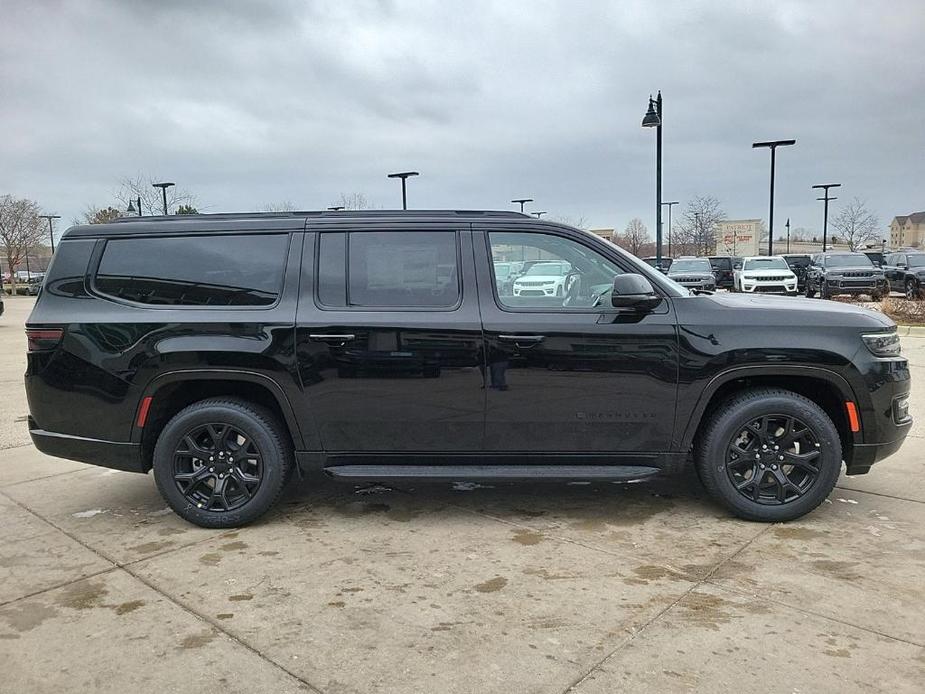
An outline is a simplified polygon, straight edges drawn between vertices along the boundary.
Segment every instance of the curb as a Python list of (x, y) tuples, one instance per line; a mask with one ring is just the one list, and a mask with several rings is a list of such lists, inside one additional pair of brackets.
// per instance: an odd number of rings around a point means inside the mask
[(897, 325), (897, 332), (900, 337), (914, 337), (925, 338), (925, 326), (919, 326)]

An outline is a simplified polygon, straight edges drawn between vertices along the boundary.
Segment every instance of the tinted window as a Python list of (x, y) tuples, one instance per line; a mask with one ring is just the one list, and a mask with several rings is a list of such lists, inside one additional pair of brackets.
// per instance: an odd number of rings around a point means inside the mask
[(509, 262), (521, 265), (521, 272), (503, 279), (495, 275), (499, 302), (506, 307), (540, 308), (549, 309), (593, 308), (609, 302), (614, 276), (623, 272), (616, 265), (593, 250), (573, 240), (547, 233), (489, 233), (493, 265)]
[(872, 262), (866, 255), (860, 254), (846, 254), (840, 255), (834, 254), (825, 256), (825, 266), (834, 268), (839, 267), (872, 267)]
[(385, 307), (451, 307), (457, 304), (460, 297), (456, 232), (358, 232), (349, 234), (348, 269), (348, 302), (350, 306)]
[(709, 260), (704, 259), (679, 259), (674, 262), (670, 268), (671, 274), (682, 272), (695, 272), (708, 273), (712, 272), (712, 267)]
[(337, 307), (346, 306), (346, 233), (320, 233), (320, 245), (318, 265), (318, 299), (324, 305)]
[(925, 266), (925, 255), (908, 255), (907, 261), (908, 267), (921, 267)]
[(284, 234), (262, 234), (258, 235), (222, 235), (182, 237), (116, 239), (108, 240), (94, 282), (98, 291), (116, 298), (152, 305), (166, 305), (263, 306), (272, 304), (277, 300), (281, 287), (289, 236)]

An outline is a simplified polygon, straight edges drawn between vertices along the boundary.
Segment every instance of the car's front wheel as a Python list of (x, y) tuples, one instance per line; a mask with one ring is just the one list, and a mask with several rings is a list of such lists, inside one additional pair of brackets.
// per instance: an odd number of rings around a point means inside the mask
[(920, 292), (914, 280), (912, 279), (907, 279), (905, 285), (905, 298), (908, 300), (915, 300), (919, 298)]
[(800, 517), (816, 508), (833, 489), (841, 470), (842, 452), (838, 431), (830, 418), (817, 404), (802, 396), (787, 390), (763, 388), (740, 392), (717, 408), (698, 438), (695, 453), (699, 476), (710, 495), (743, 519), (766, 522), (785, 521)]
[(266, 512), (277, 500), (291, 472), (293, 455), (288, 439), (281, 425), (269, 410), (253, 403), (233, 398), (212, 398), (194, 403), (177, 413), (166, 425), (158, 437), (153, 456), (154, 477), (160, 493), (175, 512), (186, 520), (202, 527), (217, 528), (237, 527), (254, 521)]

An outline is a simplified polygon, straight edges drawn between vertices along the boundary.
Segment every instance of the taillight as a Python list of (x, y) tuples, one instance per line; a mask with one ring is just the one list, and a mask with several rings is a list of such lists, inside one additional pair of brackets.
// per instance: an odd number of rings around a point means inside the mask
[(54, 349), (60, 342), (65, 331), (61, 328), (27, 328), (26, 331), (28, 348), (28, 352), (48, 351)]

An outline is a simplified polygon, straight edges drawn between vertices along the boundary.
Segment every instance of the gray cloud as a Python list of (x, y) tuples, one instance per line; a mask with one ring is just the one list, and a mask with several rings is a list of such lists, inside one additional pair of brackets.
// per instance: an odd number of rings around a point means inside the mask
[(118, 178), (142, 171), (169, 177), (195, 193), (207, 210), (252, 209), (262, 203), (287, 199), (307, 208), (325, 207), (342, 191), (363, 191), (375, 205), (395, 206), (399, 191), (384, 173), (410, 167), (423, 173), (409, 185), (410, 202), (419, 207), (508, 208), (509, 198), (528, 194), (553, 215), (582, 215), (598, 226), (622, 226), (635, 215), (653, 226), (654, 133), (639, 128), (648, 94), (661, 87), (665, 97), (665, 195), (683, 201), (696, 194), (715, 194), (731, 216), (767, 217), (768, 153), (750, 149), (752, 140), (795, 136), (798, 145), (780, 152), (776, 219), (792, 218), (794, 226), (818, 227), (822, 213), (810, 185), (832, 180), (844, 183), (840, 196), (866, 198), (886, 226), (892, 215), (925, 208), (919, 177), (925, 134), (920, 122), (925, 98), (925, 7), (919, 2), (519, 2), (122, 2), (62, 1), (9, 4), (0, 27), (0, 191), (28, 196), (70, 219), (89, 203), (108, 205)]

